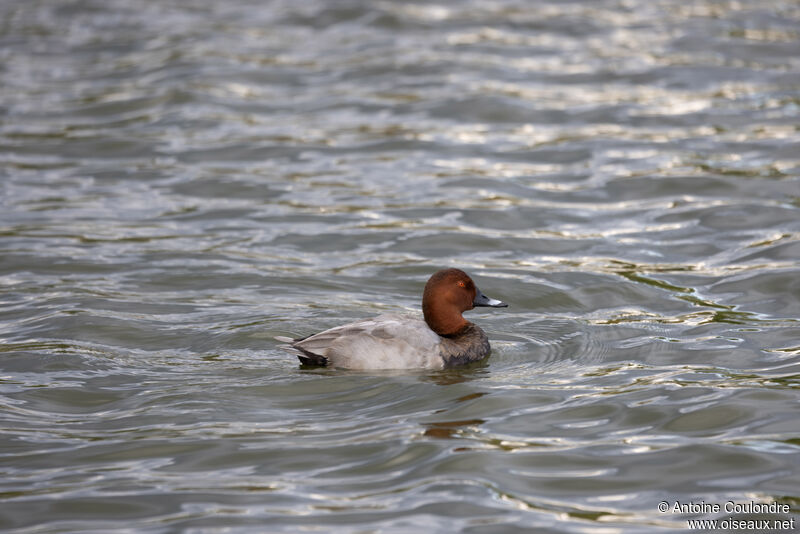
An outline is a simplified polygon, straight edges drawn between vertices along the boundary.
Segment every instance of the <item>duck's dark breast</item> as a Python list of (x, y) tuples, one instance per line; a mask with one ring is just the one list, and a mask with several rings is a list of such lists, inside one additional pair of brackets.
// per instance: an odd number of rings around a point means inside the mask
[(481, 328), (474, 324), (470, 323), (459, 335), (451, 337), (444, 337), (441, 344), (441, 352), (445, 367), (452, 367), (480, 360), (489, 355), (490, 351), (490, 346), (488, 338)]

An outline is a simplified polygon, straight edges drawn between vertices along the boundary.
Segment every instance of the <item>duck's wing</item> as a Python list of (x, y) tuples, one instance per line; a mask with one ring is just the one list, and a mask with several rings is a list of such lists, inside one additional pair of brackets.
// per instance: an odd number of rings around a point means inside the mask
[(326, 365), (354, 369), (440, 368), (444, 365), (438, 349), (440, 339), (423, 321), (412, 317), (393, 315), (383, 315), (375, 318), (362, 320), (337, 327), (300, 339), (293, 340), (281, 339), (290, 343), (285, 347), (295, 352), (302, 363), (308, 365)]
[(345, 340), (351, 339), (369, 330), (375, 323), (374, 319), (363, 320), (336, 327), (302, 338), (290, 338), (283, 336), (276, 336), (275, 339), (288, 344), (280, 346), (297, 355), (302, 364), (307, 365), (325, 366), (329, 364), (328, 354), (333, 346)]

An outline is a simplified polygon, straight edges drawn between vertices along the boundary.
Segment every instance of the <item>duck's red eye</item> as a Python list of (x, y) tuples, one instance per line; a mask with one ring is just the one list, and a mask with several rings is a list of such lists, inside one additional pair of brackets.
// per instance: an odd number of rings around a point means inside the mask
[(459, 280), (458, 285), (463, 288), (467, 286), (466, 285), (464, 281), (460, 281)]

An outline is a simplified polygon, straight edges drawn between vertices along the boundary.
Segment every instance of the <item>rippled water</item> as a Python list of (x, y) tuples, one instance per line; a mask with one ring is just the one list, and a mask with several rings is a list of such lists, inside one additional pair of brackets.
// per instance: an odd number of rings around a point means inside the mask
[[(685, 1), (678, 0), (397, 2), (104, 0), (89, 1), (3, 0), (0, 14), (0, 529), (13, 533), (129, 532), (686, 532), (689, 518), (727, 518), (732, 514), (658, 512), (658, 503), (785, 503), (791, 513), (735, 517), (798, 519), (800, 491), (800, 5), (791, 0)], [(449, 265), (466, 269), (486, 293), (510, 303), (509, 309), (469, 312), (492, 339), (493, 355), (476, 366), (442, 372), (362, 373), (306, 369), (278, 348), (273, 335), (302, 335), (380, 312), (417, 310), (422, 286), (432, 271)]]

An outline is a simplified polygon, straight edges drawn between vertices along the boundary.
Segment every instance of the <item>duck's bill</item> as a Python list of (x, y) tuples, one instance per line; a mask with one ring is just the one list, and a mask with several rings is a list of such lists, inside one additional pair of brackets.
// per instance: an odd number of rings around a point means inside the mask
[(508, 305), (502, 301), (490, 298), (483, 294), (480, 290), (476, 288), (476, 295), (473, 301), (473, 306), (496, 307), (507, 307)]

